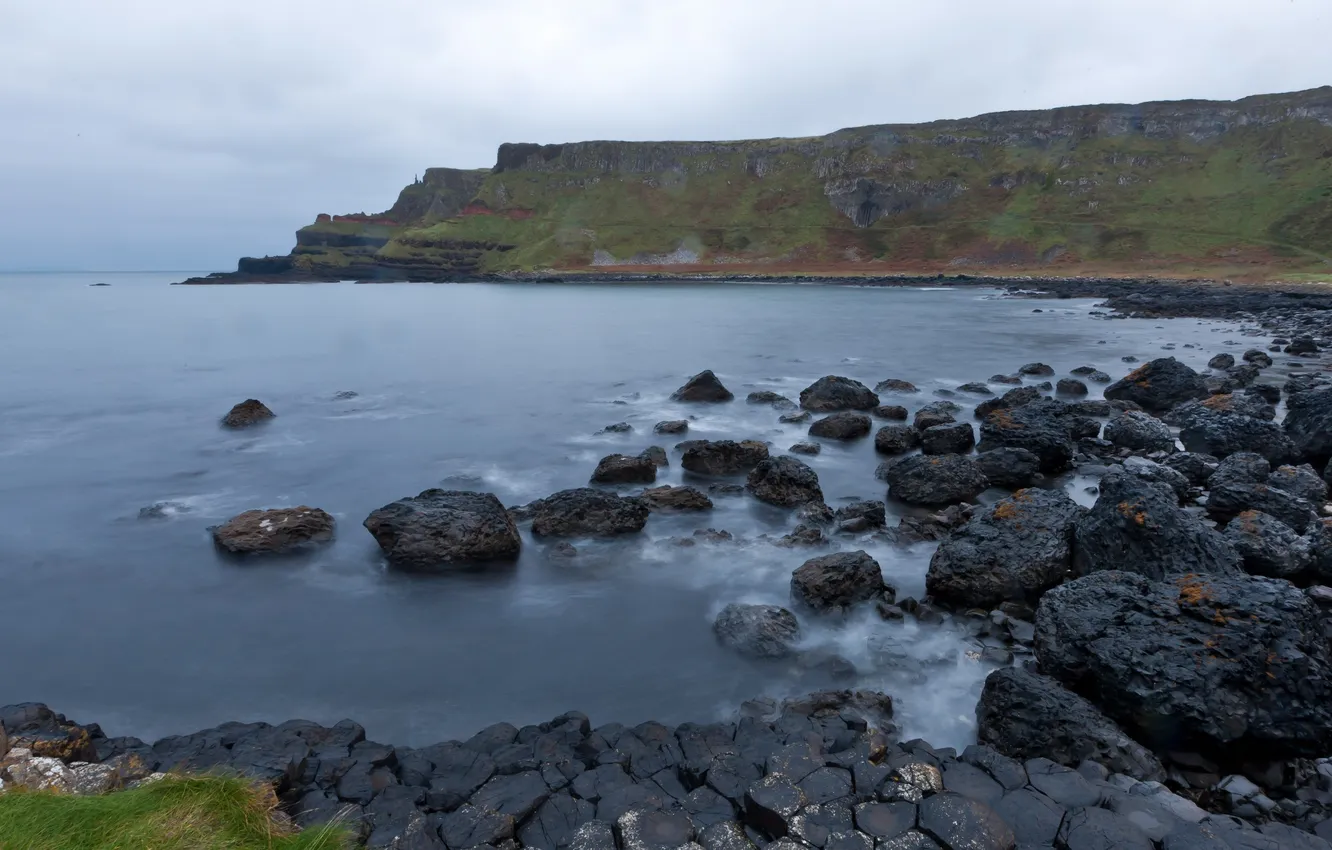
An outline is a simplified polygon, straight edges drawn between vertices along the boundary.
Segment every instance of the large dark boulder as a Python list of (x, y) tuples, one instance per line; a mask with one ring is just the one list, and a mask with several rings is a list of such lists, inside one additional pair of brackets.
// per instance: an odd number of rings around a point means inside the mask
[(1165, 778), (1162, 765), (1150, 751), (1130, 738), (1121, 728), (1087, 700), (1063, 687), (1058, 680), (1018, 668), (1005, 668), (993, 672), (987, 677), (976, 711), (979, 741), (1006, 756), (1023, 761), (1035, 758), (1043, 758), (1073, 768), (1086, 760), (1096, 761), (1113, 771), (1146, 781), (1159, 781)]
[(908, 457), (888, 467), (884, 476), (888, 483), (890, 496), (910, 504), (933, 506), (942, 506), (972, 500), (989, 485), (976, 460), (970, 456), (953, 454), (933, 456), (919, 455)]
[(712, 501), (706, 494), (694, 487), (666, 485), (645, 490), (640, 497), (647, 505), (650, 510), (667, 513), (711, 510), (714, 506)]
[(921, 431), (933, 426), (952, 423), (956, 421), (955, 415), (962, 410), (961, 406), (952, 401), (940, 400), (928, 404), (920, 408), (913, 417), (913, 424), (915, 428)]
[(801, 606), (820, 613), (840, 613), (859, 603), (881, 598), (886, 587), (880, 565), (864, 551), (834, 553), (810, 559), (794, 571), (791, 580), (792, 599)]
[(1019, 448), (995, 448), (981, 454), (976, 458), (981, 470), (992, 486), (1013, 490), (1017, 490), (1031, 485), (1040, 475), (1040, 458), (1028, 450)]
[[(1171, 412), (1171, 418), (1180, 424), (1180, 441), (1188, 451), (1212, 455), (1220, 459), (1239, 452), (1254, 452), (1262, 455), (1275, 464), (1296, 457), (1295, 445), (1278, 423), (1243, 412), (1260, 410), (1268, 405), (1256, 396), (1217, 395), (1203, 401), (1183, 405)], [(1255, 399), (1260, 405), (1248, 405), (1237, 403), (1236, 398)]]
[(963, 454), (970, 452), (975, 445), (975, 435), (971, 424), (966, 422), (954, 422), (956, 423), (935, 425), (925, 429), (921, 434), (921, 449), (925, 455)]
[(650, 457), (613, 454), (602, 458), (590, 479), (594, 483), (608, 484), (651, 483), (656, 482), (657, 464)]
[(649, 513), (648, 505), (642, 499), (617, 495), (606, 491), (589, 488), (578, 488), (561, 491), (527, 506), (532, 516), (532, 532), (534, 536), (543, 537), (613, 536), (641, 531), (646, 524)]
[(414, 497), (403, 498), (373, 511), (363, 524), (376, 540), (391, 564), (404, 569), (431, 571), (469, 563), (516, 560), (521, 548), (519, 535), (512, 518), (493, 494), (429, 489)]
[(1209, 394), (1201, 376), (1188, 366), (1171, 357), (1153, 360), (1139, 367), (1120, 380), (1106, 387), (1104, 394), (1106, 399), (1132, 401), (1150, 412), (1163, 412), (1180, 403), (1194, 398), (1205, 398)]
[(1152, 416), (1142, 412), (1126, 411), (1120, 413), (1110, 420), (1105, 427), (1104, 439), (1119, 447), (1137, 451), (1155, 452), (1173, 450), (1175, 446), (1175, 439), (1168, 425)]
[(1174, 453), (1165, 459), (1161, 464), (1182, 473), (1192, 487), (1204, 487), (1218, 467), (1218, 459), (1210, 455), (1185, 451)]
[(1044, 591), (1062, 581), (1070, 565), (1074, 522), (1083, 510), (1061, 491), (1025, 489), (974, 515), (968, 523), (945, 539), (934, 553), (925, 580), (930, 597), (959, 609), (972, 608), (992, 609), (1005, 600), (1034, 602)]
[(247, 511), (232, 518), (225, 523), (211, 529), (214, 542), (220, 548), (233, 554), (247, 555), (256, 554), (283, 554), (306, 549), (333, 540), (335, 525), (335, 519), (323, 510), (302, 505), (292, 508)]
[(1106, 570), (1128, 570), (1156, 579), (1170, 578), (1196, 573), (1235, 575), (1241, 572), (1241, 557), (1221, 534), (1179, 507), (1176, 495), (1168, 486), (1127, 472), (1112, 472), (1102, 478), (1099, 497), (1092, 509), (1076, 521), (1074, 533), (1074, 571), (1080, 575)]
[(787, 609), (769, 605), (729, 604), (720, 612), (713, 625), (714, 633), (722, 644), (745, 655), (774, 658), (788, 656), (794, 653), (793, 647), (801, 634), (796, 617)]
[(799, 398), (801, 407), (814, 412), (828, 412), (844, 410), (870, 410), (878, 406), (880, 402), (879, 397), (862, 383), (845, 377), (835, 376), (825, 376), (801, 392)]
[(1015, 408), (1002, 408), (989, 413), (982, 422), (980, 448), (982, 452), (1001, 447), (1025, 449), (1040, 457), (1042, 473), (1060, 473), (1070, 466), (1074, 455), (1074, 444), (1067, 422), (1068, 406), (1056, 400), (1040, 398)]
[(893, 379), (889, 378), (876, 384), (875, 389), (876, 392), (917, 393), (918, 389), (915, 385), (907, 381), (900, 379)]
[(746, 403), (767, 405), (779, 410), (793, 410), (799, 408), (796, 404), (785, 396), (773, 391), (757, 391), (747, 394)]
[(1209, 490), (1206, 505), (1207, 513), (1221, 523), (1245, 511), (1256, 510), (1269, 514), (1302, 534), (1316, 517), (1315, 505), (1270, 483), (1270, 465), (1265, 458), (1255, 453), (1242, 452), (1231, 455), (1220, 463), (1208, 482)]
[(1015, 409), (1038, 399), (1045, 397), (1039, 388), (1032, 386), (1022, 386), (1006, 392), (1001, 397), (987, 400), (978, 404), (975, 410), (975, 418), (982, 421), (992, 412), (1002, 409)]
[(1312, 555), (1309, 542), (1283, 522), (1259, 511), (1245, 511), (1233, 518), (1225, 528), (1224, 536), (1241, 556), (1245, 570), (1251, 574), (1282, 578), (1294, 581), (1300, 579), (1311, 566)]
[(733, 393), (723, 386), (720, 381), (711, 370), (705, 370), (689, 379), (685, 384), (672, 395), (672, 400), (684, 402), (698, 402), (717, 403), (731, 401), (734, 397)]
[(811, 424), (808, 433), (812, 436), (828, 439), (847, 441), (862, 438), (869, 434), (872, 428), (872, 421), (867, 414), (853, 412), (839, 412), (817, 420)]
[(767, 445), (756, 441), (744, 441), (738, 442), (729, 440), (715, 441), (699, 440), (690, 442), (683, 452), (681, 466), (686, 470), (697, 475), (718, 476), (734, 475), (748, 472), (769, 456)]
[(911, 426), (903, 425), (887, 425), (876, 431), (874, 443), (876, 451), (883, 454), (899, 454), (907, 452), (919, 446), (921, 437), (920, 432)]
[(1036, 651), (1041, 670), (1092, 701), (1137, 740), (1155, 749), (1201, 752), (1231, 764), (1255, 756), (1264, 761), (1288, 754), (1322, 754), (1332, 745), (1332, 662), (1316, 604), (1288, 581), (1250, 576), (1182, 576), (1170, 581), (1156, 581), (1127, 572), (1109, 571), (1081, 578), (1049, 591), (1041, 600), (1036, 620)]
[(1284, 465), (1273, 471), (1267, 479), (1269, 485), (1306, 501), (1316, 508), (1326, 503), (1328, 498), (1328, 485), (1309, 464), (1302, 464), (1298, 466)]
[(755, 497), (761, 501), (781, 507), (794, 507), (811, 502), (823, 502), (823, 496), (817, 475), (812, 468), (794, 457), (784, 456), (765, 460), (758, 464), (748, 476), (746, 487)]
[(225, 427), (235, 429), (249, 427), (274, 418), (275, 414), (265, 405), (257, 399), (247, 399), (233, 407), (221, 420), (221, 424)]
[(1332, 387), (1313, 385), (1306, 387), (1296, 384), (1297, 391), (1291, 392), (1287, 399), (1287, 414), (1283, 423), (1283, 428), (1292, 441), (1296, 450), (1303, 459), (1311, 463), (1317, 468), (1322, 468), (1332, 457)]
[(1192, 494), (1192, 486), (1185, 475), (1172, 467), (1141, 457), (1134, 456), (1125, 459), (1122, 468), (1125, 472), (1147, 480), (1168, 486), (1182, 503)]
[(1229, 369), (1235, 366), (1236, 361), (1234, 356), (1228, 353), (1222, 353), (1214, 356), (1209, 360), (1207, 365), (1210, 369), (1225, 370)]

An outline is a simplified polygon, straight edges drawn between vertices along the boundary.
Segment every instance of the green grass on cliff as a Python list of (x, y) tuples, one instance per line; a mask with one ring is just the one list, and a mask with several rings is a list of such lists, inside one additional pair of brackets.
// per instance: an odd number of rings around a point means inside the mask
[(343, 830), (327, 828), (295, 832), (280, 829), (269, 816), (274, 802), (271, 794), (260, 793), (245, 780), (219, 777), (169, 778), (134, 790), (84, 797), (20, 791), (0, 795), (0, 847), (4, 850), (343, 850), (352, 844)]

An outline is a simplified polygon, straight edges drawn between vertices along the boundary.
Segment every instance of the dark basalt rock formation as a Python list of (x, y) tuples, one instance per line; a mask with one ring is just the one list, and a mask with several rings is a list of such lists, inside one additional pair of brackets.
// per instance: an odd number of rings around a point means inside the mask
[(668, 485), (646, 490), (640, 496), (651, 511), (668, 513), (712, 510), (714, 506), (712, 500), (702, 491), (690, 486), (673, 486)]
[(926, 588), (931, 598), (959, 609), (974, 608), (992, 609), (1004, 601), (1036, 601), (1044, 591), (1062, 581), (1070, 566), (1074, 523), (1083, 510), (1061, 492), (1025, 489), (976, 514), (967, 524), (944, 539), (933, 555), (926, 578)]
[(901, 454), (909, 451), (919, 446), (921, 438), (920, 432), (911, 426), (901, 425), (889, 425), (881, 428), (876, 432), (874, 443), (876, 452), (884, 454)]
[(1274, 413), (1273, 408), (1258, 396), (1233, 394), (1214, 395), (1203, 401), (1186, 404), (1171, 412), (1171, 419), (1181, 424), (1180, 441), (1187, 450), (1221, 458), (1240, 452), (1253, 452), (1261, 454), (1273, 463), (1281, 463), (1296, 456), (1295, 445), (1279, 424), (1270, 421)]
[(880, 404), (879, 397), (863, 384), (852, 379), (838, 376), (824, 376), (800, 393), (800, 407), (815, 412), (829, 412), (847, 410), (871, 410)]
[(992, 486), (1013, 490), (1017, 490), (1029, 486), (1040, 477), (1040, 458), (1030, 451), (1020, 448), (997, 448), (981, 453), (977, 458), (978, 465)]
[(772, 391), (757, 391), (747, 394), (746, 403), (767, 405), (779, 410), (794, 410), (798, 408), (795, 402), (780, 394)]
[(1105, 388), (1104, 395), (1107, 399), (1131, 401), (1150, 412), (1163, 412), (1180, 403), (1193, 399), (1207, 397), (1208, 393), (1201, 376), (1189, 367), (1171, 357), (1153, 360), (1136, 369), (1124, 378)]
[(854, 440), (867, 436), (873, 427), (872, 421), (868, 415), (861, 413), (841, 412), (816, 420), (810, 427), (808, 432), (811, 436), (844, 441)]
[(1332, 387), (1316, 386), (1308, 389), (1301, 389), (1290, 394), (1287, 400), (1288, 411), (1282, 427), (1291, 439), (1298, 455), (1318, 468), (1323, 468), (1332, 456)]
[(919, 392), (918, 388), (910, 382), (899, 379), (887, 379), (876, 384), (875, 389), (876, 392), (889, 392), (909, 394), (913, 394)]
[(778, 606), (730, 604), (723, 609), (714, 622), (713, 630), (722, 644), (743, 654), (756, 657), (779, 658), (792, 655), (800, 634), (799, 624), (794, 614)]
[(1235, 366), (1236, 361), (1233, 355), (1226, 353), (1214, 355), (1208, 362), (1208, 368), (1218, 370), (1227, 370)]
[(786, 456), (766, 459), (758, 464), (748, 476), (746, 487), (749, 492), (761, 501), (781, 507), (794, 507), (811, 502), (823, 502), (823, 496), (816, 473), (810, 467), (793, 457)]
[(983, 452), (1001, 447), (1026, 449), (1040, 458), (1042, 472), (1049, 473), (1061, 472), (1071, 465), (1074, 452), (1073, 439), (1069, 430), (1067, 405), (1051, 399), (1039, 398), (1014, 408), (1000, 408), (988, 414), (981, 424), (979, 449)]
[(1239, 514), (1225, 527), (1224, 536), (1241, 556), (1244, 568), (1250, 574), (1297, 580), (1310, 568), (1313, 556), (1308, 542), (1286, 524), (1260, 511), (1246, 511)]
[(232, 554), (283, 554), (304, 549), (333, 540), (335, 519), (325, 511), (305, 506), (292, 508), (247, 511), (212, 529), (213, 540), (218, 547)]
[(640, 498), (622, 497), (610, 492), (589, 488), (578, 488), (559, 492), (526, 506), (525, 511), (532, 516), (532, 535), (539, 537), (573, 537), (584, 536), (605, 537), (640, 532), (646, 524), (649, 513), (648, 505)]
[(970, 452), (976, 442), (972, 426), (967, 422), (933, 425), (923, 430), (920, 435), (921, 450), (925, 455), (963, 454)]
[(658, 464), (650, 457), (613, 454), (602, 458), (591, 477), (593, 483), (610, 484), (655, 483)]
[(932, 456), (918, 455), (905, 458), (887, 468), (884, 473), (889, 486), (889, 496), (911, 504), (931, 506), (943, 506), (971, 500), (990, 485), (973, 457), (961, 455), (946, 455)]
[(1182, 504), (1192, 493), (1192, 485), (1186, 476), (1172, 467), (1143, 458), (1134, 456), (1125, 459), (1122, 468), (1125, 473), (1159, 484), (1163, 484), (1172, 490)]
[(677, 435), (687, 432), (689, 424), (687, 420), (670, 420), (657, 423), (654, 427), (654, 433), (665, 435)]
[(871, 410), (871, 415), (880, 418), (892, 421), (905, 421), (908, 417), (908, 409), (899, 405), (881, 405)]
[(1255, 453), (1236, 453), (1222, 461), (1208, 481), (1209, 491), (1206, 506), (1208, 514), (1220, 522), (1227, 522), (1237, 514), (1250, 510), (1261, 511), (1274, 517), (1302, 534), (1316, 517), (1314, 505), (1270, 483), (1270, 466), (1266, 459)]
[(913, 419), (913, 425), (919, 432), (937, 425), (952, 424), (955, 420), (955, 414), (961, 410), (961, 406), (947, 400), (932, 402), (919, 409)]
[(1156, 452), (1161, 451), (1172, 451), (1175, 447), (1175, 438), (1165, 423), (1145, 413), (1129, 411), (1118, 414), (1105, 425), (1104, 438), (1116, 446), (1136, 451)]
[(756, 441), (712, 441), (701, 440), (689, 442), (684, 449), (681, 464), (684, 469), (697, 475), (716, 476), (734, 475), (748, 472), (769, 457), (768, 446)]
[(391, 564), (402, 569), (430, 571), (474, 563), (516, 560), (522, 544), (512, 518), (493, 494), (429, 489), (414, 497), (407, 497), (391, 503), (371, 513), (364, 522)]
[(249, 427), (274, 418), (275, 414), (270, 409), (257, 399), (249, 399), (234, 406), (220, 422), (224, 427), (236, 429)]
[(1051, 366), (1041, 363), (1030, 363), (1022, 366), (1018, 369), (1018, 374), (1029, 376), (1044, 377), (1053, 376), (1056, 372)]
[(711, 370), (705, 370), (689, 379), (685, 384), (672, 395), (672, 400), (683, 402), (721, 403), (733, 400), (734, 396), (720, 381)]
[(1088, 395), (1089, 390), (1086, 384), (1080, 380), (1064, 378), (1056, 382), (1055, 390), (1058, 395), (1074, 397), (1080, 397)]
[(793, 572), (791, 583), (792, 598), (800, 606), (819, 613), (841, 613), (857, 604), (882, 598), (886, 588), (880, 565), (864, 551), (834, 553), (810, 559)]

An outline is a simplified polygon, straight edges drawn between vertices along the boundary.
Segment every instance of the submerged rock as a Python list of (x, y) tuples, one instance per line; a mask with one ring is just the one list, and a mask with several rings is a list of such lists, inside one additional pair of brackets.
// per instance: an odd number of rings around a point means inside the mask
[(415, 570), (435, 570), (468, 563), (515, 560), (519, 555), (521, 544), (516, 525), (494, 494), (430, 489), (414, 497), (403, 498), (372, 512), (363, 524), (375, 538), (390, 563), (401, 568)]
[(829, 412), (845, 410), (870, 410), (878, 406), (880, 402), (879, 397), (866, 386), (855, 380), (838, 376), (824, 376), (800, 393), (800, 407), (815, 412)]
[(687, 471), (700, 475), (716, 476), (733, 475), (747, 472), (769, 457), (768, 446), (756, 441), (745, 441), (737, 442), (728, 440), (716, 441), (699, 440), (690, 442), (683, 452), (681, 466)]
[(225, 427), (235, 429), (249, 427), (274, 418), (275, 414), (270, 409), (257, 399), (249, 399), (234, 406), (221, 420), (221, 424)]
[(789, 447), (788, 452), (795, 454), (809, 455), (811, 456), (821, 454), (821, 444), (810, 441), (802, 441), (796, 443)]
[(1193, 370), (1173, 357), (1152, 360), (1106, 388), (1104, 394), (1106, 399), (1133, 401), (1149, 412), (1163, 412), (1180, 403), (1193, 399), (1207, 397), (1208, 392), (1201, 376)]
[(642, 499), (617, 495), (606, 491), (589, 488), (579, 488), (561, 491), (527, 506), (532, 516), (532, 534), (538, 537), (612, 536), (640, 532), (646, 524), (649, 512), (648, 506)]
[(613, 454), (601, 459), (591, 478), (592, 483), (610, 484), (651, 483), (656, 480), (658, 464), (650, 457)]
[(846, 441), (857, 439), (868, 435), (872, 428), (872, 422), (869, 416), (862, 413), (842, 412), (833, 414), (815, 421), (810, 427), (808, 432), (811, 436)]
[(779, 410), (794, 410), (799, 406), (784, 395), (771, 391), (756, 391), (748, 394), (746, 400), (750, 404), (760, 404), (767, 405)]
[(694, 402), (717, 403), (732, 401), (734, 396), (720, 381), (711, 370), (706, 370), (692, 377), (679, 389), (672, 396), (672, 400), (683, 402)]
[(864, 551), (834, 553), (810, 559), (793, 572), (791, 583), (792, 598), (798, 604), (818, 613), (840, 613), (859, 603), (882, 598), (886, 587), (879, 564)]
[(880, 405), (872, 410), (871, 414), (876, 417), (892, 421), (905, 421), (908, 417), (908, 412), (907, 408), (899, 405)]
[(1056, 393), (1060, 395), (1077, 397), (1086, 396), (1089, 392), (1087, 385), (1080, 380), (1064, 378), (1059, 380), (1056, 384), (1055, 389)]
[(910, 504), (933, 506), (943, 506), (971, 500), (990, 485), (973, 457), (953, 454), (933, 456), (919, 455), (908, 457), (888, 467), (885, 471), (890, 496)]
[(794, 457), (785, 456), (764, 460), (755, 467), (748, 477), (747, 490), (761, 501), (781, 507), (794, 507), (810, 502), (823, 502), (823, 496), (816, 473), (808, 466)]
[(233, 554), (282, 554), (304, 549), (333, 540), (335, 519), (323, 510), (306, 506), (292, 508), (247, 511), (212, 529), (213, 540), (217, 546)]
[(889, 392), (909, 394), (913, 394), (919, 392), (918, 388), (913, 384), (907, 381), (899, 379), (887, 379), (876, 384), (875, 389), (876, 392)]
[(1018, 369), (1018, 374), (1029, 376), (1046, 377), (1055, 375), (1055, 370), (1049, 365), (1042, 363), (1030, 363), (1022, 366)]
[(687, 420), (670, 420), (657, 423), (653, 429), (655, 433), (665, 435), (677, 435), (687, 432), (689, 424)]
[(722, 644), (743, 654), (756, 657), (779, 658), (794, 655), (794, 645), (800, 637), (800, 628), (795, 615), (785, 608), (769, 605), (729, 604), (720, 612), (713, 624), (714, 633)]
[(714, 506), (710, 498), (703, 492), (693, 487), (665, 485), (643, 491), (641, 497), (651, 511), (662, 512), (682, 512), (711, 510)]

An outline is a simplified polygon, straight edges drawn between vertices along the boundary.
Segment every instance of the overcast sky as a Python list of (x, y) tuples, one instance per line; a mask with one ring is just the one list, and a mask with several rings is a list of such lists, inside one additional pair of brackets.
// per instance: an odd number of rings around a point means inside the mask
[(812, 135), (850, 126), (959, 117), (995, 110), (1198, 97), (1223, 99), (1332, 84), (1332, 2), (1322, 0), (572, 0), (0, 0), (0, 269), (232, 269), (237, 256), (288, 252), (296, 229), (321, 212), (379, 211), (390, 205), (401, 187), (427, 166), (489, 167), (500, 142), (610, 139), (709, 139)]

